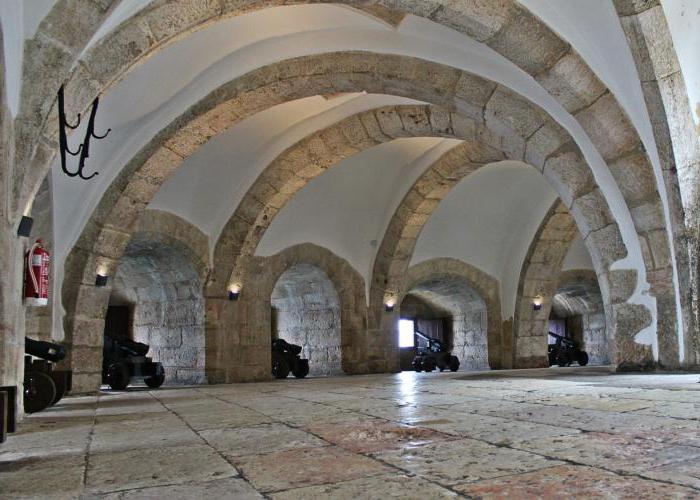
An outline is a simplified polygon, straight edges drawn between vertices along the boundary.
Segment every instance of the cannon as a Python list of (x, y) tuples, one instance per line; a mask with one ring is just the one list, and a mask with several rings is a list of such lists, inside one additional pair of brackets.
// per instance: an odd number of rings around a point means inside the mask
[(426, 335), (416, 330), (414, 333), (422, 341), (417, 349), (417, 353), (412, 362), (413, 369), (417, 372), (423, 371), (430, 372), (438, 368), (441, 372), (447, 369), (453, 372), (459, 370), (460, 362), (456, 356), (452, 355), (446, 343), (438, 339)]
[(146, 344), (129, 340), (112, 338), (104, 335), (102, 383), (109, 385), (114, 390), (125, 390), (133, 378), (142, 378), (145, 384), (151, 388), (159, 388), (165, 381), (165, 372), (163, 366), (160, 362), (155, 362), (147, 356), (150, 346)]
[(298, 345), (289, 343), (282, 339), (275, 339), (272, 343), (272, 373), (275, 378), (280, 379), (287, 378), (290, 372), (297, 378), (303, 378), (307, 376), (309, 372), (309, 360), (300, 358), (302, 347)]
[(570, 366), (575, 360), (581, 366), (586, 366), (588, 363), (588, 355), (585, 351), (581, 350), (579, 344), (572, 339), (564, 337), (555, 333), (549, 331), (549, 335), (556, 339), (555, 344), (548, 344), (548, 354), (549, 366), (557, 365), (562, 366)]
[(53, 364), (62, 361), (66, 356), (66, 348), (58, 344), (25, 338), (25, 365), (23, 395), (25, 412), (34, 413), (43, 410), (49, 406), (57, 403), (71, 388), (72, 372), (67, 370), (55, 370)]

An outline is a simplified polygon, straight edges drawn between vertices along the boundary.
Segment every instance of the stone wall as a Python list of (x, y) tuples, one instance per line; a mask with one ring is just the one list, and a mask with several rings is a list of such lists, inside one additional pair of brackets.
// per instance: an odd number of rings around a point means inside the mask
[(316, 376), (343, 375), (341, 363), (341, 313), (339, 299), (333, 285), (322, 270), (307, 264), (298, 264), (285, 271), (280, 277), (273, 290), (271, 300), (273, 311), (272, 322), (273, 338), (281, 338), (291, 343), (303, 346), (302, 356), (310, 360), (310, 375)]
[[(613, 0), (637, 68), (661, 164), (661, 176), (657, 178), (665, 187), (674, 244), (676, 273), (679, 285), (685, 342), (685, 362), (687, 366), (700, 365), (700, 312), (698, 291), (700, 283), (700, 243), (700, 141), (695, 128), (685, 83), (661, 2), (657, 0)], [(643, 243), (647, 265), (659, 268), (669, 264), (668, 253), (661, 247), (657, 238), (648, 237)], [(674, 325), (666, 304), (662, 302), (660, 323)], [(654, 285), (652, 281), (652, 294), (657, 295)], [(664, 274), (657, 271), (655, 275)]]
[(348, 262), (325, 249), (309, 243), (290, 247), (270, 257), (254, 257), (249, 259), (245, 267), (247, 273), (237, 285), (241, 288), (238, 300), (232, 301), (225, 297), (208, 295), (206, 302), (206, 364), (207, 378), (210, 383), (223, 383), (267, 380), (271, 379), (271, 340), (273, 329), (272, 312), (274, 289), (281, 276), (289, 269), (302, 265), (312, 266), (321, 270), (332, 284), (340, 306), (340, 347), (342, 372), (348, 374), (356, 374), (374, 371), (386, 372), (386, 364), (373, 364), (373, 359), (367, 353), (369, 341), (367, 334), (367, 310), (364, 279)]
[(453, 335), (454, 352), (460, 359), (462, 370), (497, 369), (506, 367), (504, 353), (506, 347), (502, 333), (501, 321), (500, 286), (497, 280), (476, 268), (457, 259), (449, 258), (437, 258), (425, 261), (410, 267), (405, 278), (405, 287), (413, 295), (418, 295), (423, 301), (427, 301), (438, 310), (448, 311)]
[[(460, 370), (474, 370), (489, 369), (488, 309), (485, 301), (466, 278), (455, 273), (447, 275), (443, 266), (441, 273), (439, 262), (428, 262), (428, 266), (435, 267), (433, 275), (427, 274), (418, 279), (412, 279), (409, 291), (404, 297), (400, 306), (400, 314), (402, 318), (428, 319), (445, 319), (445, 338), (452, 347), (452, 353), (460, 359)], [(500, 353), (494, 353), (493, 358), (500, 359)], [(499, 322), (498, 316), (493, 323)]]
[(204, 371), (205, 350), (204, 337), (204, 303), (201, 278), (181, 248), (137, 237), (133, 239), (121, 261), (110, 298), (110, 306), (129, 305), (133, 308), (133, 325), (131, 335), (134, 340), (150, 345), (149, 357), (164, 364), (166, 374), (166, 384), (196, 384), (205, 382)]

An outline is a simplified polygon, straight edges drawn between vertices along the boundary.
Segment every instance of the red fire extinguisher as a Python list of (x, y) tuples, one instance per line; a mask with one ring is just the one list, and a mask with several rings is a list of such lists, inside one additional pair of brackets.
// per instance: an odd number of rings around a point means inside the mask
[(43, 246), (41, 240), (37, 240), (28, 251), (26, 255), (25, 286), (25, 304), (31, 306), (45, 306), (48, 304), (49, 282), (49, 274), (50, 254)]

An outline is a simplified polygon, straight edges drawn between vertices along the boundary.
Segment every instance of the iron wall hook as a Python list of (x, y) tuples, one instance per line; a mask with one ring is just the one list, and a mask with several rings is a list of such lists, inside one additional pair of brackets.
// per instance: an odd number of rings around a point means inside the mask
[[(79, 127), (81, 120), (81, 113), (77, 114), (77, 121), (75, 125), (68, 123), (65, 113), (64, 96), (64, 88), (62, 85), (58, 92), (59, 132), (59, 141), (62, 171), (69, 177), (79, 177), (84, 180), (88, 180), (100, 174), (95, 172), (88, 176), (84, 175), (85, 162), (89, 155), (90, 140), (93, 138), (100, 140), (105, 138), (111, 131), (111, 127), (101, 136), (95, 133), (95, 119), (99, 103), (99, 97), (95, 98), (91, 106), (91, 111), (86, 133), (83, 143), (79, 145), (75, 152), (69, 149), (66, 132), (66, 128), (75, 129)], [(78, 168), (75, 172), (71, 172), (67, 167), (66, 156), (66, 152), (72, 156), (76, 156), (80, 155)]]

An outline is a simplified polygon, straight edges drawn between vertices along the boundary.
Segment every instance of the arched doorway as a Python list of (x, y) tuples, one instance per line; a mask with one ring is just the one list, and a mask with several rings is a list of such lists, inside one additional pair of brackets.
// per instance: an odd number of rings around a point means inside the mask
[[(412, 321), (416, 332), (442, 341), (452, 350), (452, 354), (459, 358), (461, 370), (480, 370), (489, 369), (487, 330), (487, 307), (483, 298), (469, 284), (464, 278), (457, 276), (443, 276), (426, 279), (413, 285), (404, 296), (400, 308), (402, 322)], [(411, 346), (400, 338), (401, 365), (402, 370), (411, 369), (411, 363), (416, 347), (421, 346), (424, 340), (416, 333)]]
[[(608, 365), (611, 361), (610, 346), (606, 333), (606, 325), (602, 297), (594, 271), (577, 270), (562, 272), (558, 286), (552, 300), (552, 306), (549, 319), (549, 330), (555, 333), (571, 339), (579, 344), (581, 350), (587, 352), (589, 365)], [(550, 344), (555, 340), (550, 336), (549, 340)]]
[(196, 384), (205, 382), (204, 368), (205, 356), (204, 305), (201, 270), (197, 269), (186, 248), (177, 242), (166, 243), (137, 235), (130, 243), (120, 263), (111, 293), (105, 323), (105, 335), (118, 338), (125, 338), (148, 344), (150, 348), (148, 355), (165, 366), (166, 384)]
[(271, 295), (272, 317), (272, 339), (281, 338), (292, 344), (296, 344), (302, 347), (301, 357), (309, 359), (310, 375), (315, 376), (343, 375), (341, 344), (341, 310), (339, 297), (333, 284), (324, 271), (310, 264), (300, 263), (292, 266), (282, 273), (275, 285)]

